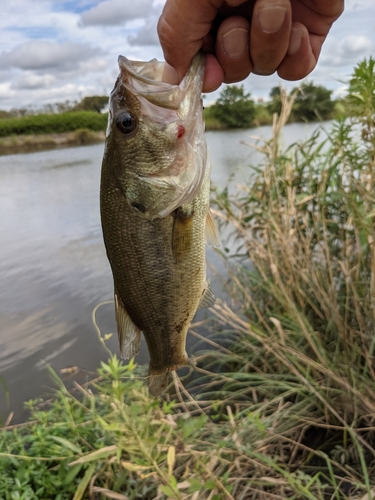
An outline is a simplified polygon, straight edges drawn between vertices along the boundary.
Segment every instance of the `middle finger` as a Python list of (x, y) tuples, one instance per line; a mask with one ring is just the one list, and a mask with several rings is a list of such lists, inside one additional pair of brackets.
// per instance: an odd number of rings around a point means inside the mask
[(291, 29), (291, 5), (289, 0), (257, 0), (254, 8), (251, 26), (250, 41), (250, 52), (253, 65), (253, 73), (263, 75), (269, 75), (275, 72), (280, 63), (284, 58), (288, 48)]

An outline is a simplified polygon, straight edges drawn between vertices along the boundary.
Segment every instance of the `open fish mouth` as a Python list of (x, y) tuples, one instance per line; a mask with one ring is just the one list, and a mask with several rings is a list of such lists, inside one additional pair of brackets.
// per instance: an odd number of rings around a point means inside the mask
[[(115, 121), (123, 109), (131, 99), (138, 104), (135, 106), (139, 124), (133, 135), (144, 133), (146, 142), (160, 133), (169, 138), (172, 147), (166, 149), (164, 163), (156, 172), (150, 160), (144, 163), (151, 167), (133, 173), (134, 181), (129, 183), (125, 195), (130, 205), (136, 210), (138, 215), (151, 221), (157, 218), (164, 218), (182, 205), (188, 204), (193, 200), (200, 188), (206, 173), (207, 161), (207, 151), (204, 139), (204, 125), (202, 117), (202, 105), (200, 93), (195, 90), (201, 87), (204, 75), (204, 55), (199, 53), (194, 59), (188, 72), (179, 85), (172, 85), (161, 81), (164, 64), (154, 59), (148, 62), (132, 61), (123, 56), (119, 56), (120, 75), (111, 96), (110, 105), (110, 118)], [(156, 194), (154, 199), (150, 199), (149, 192), (154, 189)], [(153, 123), (146, 137), (147, 123)]]
[[(123, 85), (130, 91), (135, 94), (160, 107), (172, 110), (180, 110), (183, 101), (194, 80), (199, 79), (203, 79), (204, 73), (203, 54), (199, 53), (194, 60), (187, 74), (179, 85), (172, 85), (161, 81), (165, 62), (160, 62), (155, 59), (148, 62), (132, 61), (123, 56), (119, 56), (118, 61)], [(191, 94), (187, 97), (191, 100)], [(182, 113), (185, 110), (181, 109)]]

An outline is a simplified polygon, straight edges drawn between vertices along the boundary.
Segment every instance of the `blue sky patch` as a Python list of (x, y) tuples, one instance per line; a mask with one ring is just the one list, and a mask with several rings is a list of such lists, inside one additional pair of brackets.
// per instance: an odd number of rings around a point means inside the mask
[(55, 39), (59, 37), (59, 31), (53, 27), (49, 26), (22, 27), (10, 25), (2, 29), (9, 31), (21, 33), (27, 38), (32, 39)]
[(85, 11), (90, 9), (99, 3), (100, 3), (100, 0), (83, 0), (79, 1), (69, 0), (58, 2), (52, 4), (52, 8), (54, 12), (70, 12), (80, 14)]

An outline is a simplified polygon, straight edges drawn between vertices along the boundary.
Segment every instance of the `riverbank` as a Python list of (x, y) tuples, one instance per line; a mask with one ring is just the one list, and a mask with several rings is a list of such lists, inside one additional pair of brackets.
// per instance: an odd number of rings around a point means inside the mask
[[(279, 150), (281, 129), (290, 107), (286, 101), (281, 119), (275, 124), (273, 139), (262, 144), (263, 158), (254, 178), (230, 196), (227, 189), (215, 193), (213, 204), (215, 215), (242, 246), (241, 254), (225, 246), (222, 256), (232, 278), (227, 280), (228, 303), (218, 300), (206, 325), (210, 332), (210, 350), (195, 351), (197, 364), (190, 378), (173, 375), (171, 391), (161, 399), (150, 398), (146, 386), (147, 368), (121, 364), (115, 355), (101, 365), (94, 383), (76, 384), (73, 393), (68, 391), (54, 372), (50, 372), (59, 388), (50, 402), (30, 401), (31, 421), (19, 426), (8, 426), (0, 432), (0, 498), (73, 498), (77, 500), (96, 497), (126, 499), (221, 500), (287, 498), (302, 500), (372, 500), (375, 490), (375, 391), (373, 291), (375, 260), (372, 243), (375, 239), (373, 200), (373, 137), (361, 135), (355, 148), (351, 132), (369, 124), (335, 122), (324, 145), (316, 133), (299, 144)], [(190, 334), (207, 343), (194, 326)]]
[(81, 129), (70, 132), (59, 133), (41, 134), (15, 135), (0, 138), (0, 155), (3, 155), (17, 153), (24, 153), (51, 149), (56, 148), (68, 147), (93, 144), (105, 141), (105, 131), (94, 131), (86, 129)]
[[(74, 390), (69, 392), (54, 371), (49, 371), (58, 388), (47, 402), (35, 399), (27, 403), (32, 419), (21, 425), (13, 425), (9, 417), (0, 433), (0, 499), (11, 500), (114, 498), (121, 500), (241, 500), (295, 499), (302, 500), (373, 500), (375, 492), (375, 363), (374, 359), (375, 215), (374, 204), (375, 176), (374, 77), (371, 69), (366, 87), (353, 85), (353, 98), (358, 99), (358, 118), (331, 123), (329, 134), (310, 133), (298, 143), (282, 145), (283, 127), (292, 103), (285, 99), (280, 119), (274, 122), (273, 137), (257, 143), (262, 154), (251, 174), (232, 194), (227, 185), (213, 193), (212, 209), (222, 231), (222, 261), (227, 267), (225, 295), (210, 310), (211, 316), (205, 320), (206, 335), (199, 333), (203, 322), (198, 318), (189, 333), (201, 342), (195, 348), (196, 367), (182, 378), (173, 372), (171, 386), (161, 399), (149, 398), (146, 366), (124, 365), (112, 354), (100, 367), (91, 384), (74, 380)], [(25, 278), (40, 272), (40, 262), (46, 262), (53, 287), (42, 279), (43, 303), (50, 304), (54, 286), (58, 291), (58, 301), (62, 301), (62, 265), (68, 259), (75, 264), (73, 286), (67, 290), (70, 313), (82, 296), (85, 286), (91, 292), (88, 310), (79, 307), (76, 314), (81, 322), (72, 334), (69, 362), (75, 366), (74, 354), (92, 348), (93, 339), (81, 342), (83, 329), (104, 290), (98, 280), (98, 268), (105, 254), (95, 261), (93, 281), (88, 283), (89, 239), (80, 237), (78, 227), (89, 227), (91, 241), (99, 241), (89, 216), (71, 232), (75, 247), (68, 247), (63, 215), (94, 189), (91, 163), (67, 155), (54, 163), (40, 161), (42, 154), (31, 155), (43, 174), (39, 179), (30, 163), (31, 176), (14, 184), (5, 176), (0, 186), (10, 186), (8, 197), (0, 196), (7, 214), (3, 248), (15, 254), (17, 264), (11, 267), (2, 313), (20, 317), (15, 305), (32, 309), (39, 301), (34, 284), (32, 294), (25, 288)], [(64, 252), (46, 250), (41, 238), (33, 249), (22, 233), (18, 247), (10, 246), (14, 225), (11, 213), (22, 203), (26, 204), (20, 214), (28, 234), (44, 226), (55, 243), (58, 229), (63, 228)], [(98, 311), (99, 337), (113, 353), (114, 327), (106, 325)], [(70, 331), (66, 315), (52, 314), (47, 337), (52, 337), (61, 325)], [(35, 347), (29, 323), (21, 323), (24, 346)], [(32, 267), (17, 276), (16, 269), (34, 251)], [(59, 217), (53, 219), (48, 200), (57, 194)], [(5, 159), (1, 172), (14, 173), (14, 158)], [(56, 337), (55, 349), (59, 351), (68, 345), (61, 334)], [(78, 205), (77, 213), (92, 216), (94, 208)], [(69, 189), (61, 189), (64, 169), (69, 173)], [(12, 332), (14, 351), (22, 353), (22, 345)], [(229, 234), (240, 247), (230, 247), (223, 234)], [(11, 363), (9, 342), (6, 338), (4, 357)], [(36, 320), (36, 334), (41, 337), (41, 316)], [(13, 284), (20, 286), (15, 298), (9, 296)], [(42, 356), (37, 359), (47, 359), (56, 367), (56, 356)], [(17, 379), (19, 390), (29, 386)], [(38, 200), (41, 209), (32, 211)], [(71, 253), (82, 243), (78, 254)], [(67, 218), (77, 224), (77, 216)], [(53, 172), (50, 183), (44, 179)], [(31, 203), (24, 195), (32, 193)], [(41, 365), (33, 362), (33, 371)], [(80, 153), (91, 148), (77, 148)], [(47, 378), (43, 372), (43, 388)]]

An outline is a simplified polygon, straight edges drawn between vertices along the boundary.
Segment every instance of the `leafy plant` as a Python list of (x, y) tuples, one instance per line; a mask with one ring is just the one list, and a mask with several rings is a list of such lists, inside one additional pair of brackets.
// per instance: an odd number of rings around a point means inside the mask
[(255, 115), (255, 107), (254, 102), (251, 98), (250, 94), (245, 92), (243, 85), (240, 86), (232, 85), (224, 88), (215, 104), (210, 107), (212, 116), (230, 128), (243, 128), (251, 126), (253, 123)]
[(334, 107), (334, 101), (331, 100), (332, 91), (322, 86), (314, 84), (313, 82), (303, 82), (299, 88), (299, 92), (296, 96), (293, 111), (293, 119), (296, 121), (306, 121), (327, 120), (331, 118)]
[(9, 136), (13, 134), (19, 135), (30, 134), (36, 134), (59, 133), (79, 130), (84, 129), (95, 131), (105, 130), (107, 122), (107, 115), (91, 111), (78, 111), (74, 112), (69, 112), (58, 114), (51, 114), (29, 115), (18, 118), (12, 118), (0, 119), (0, 137)]

